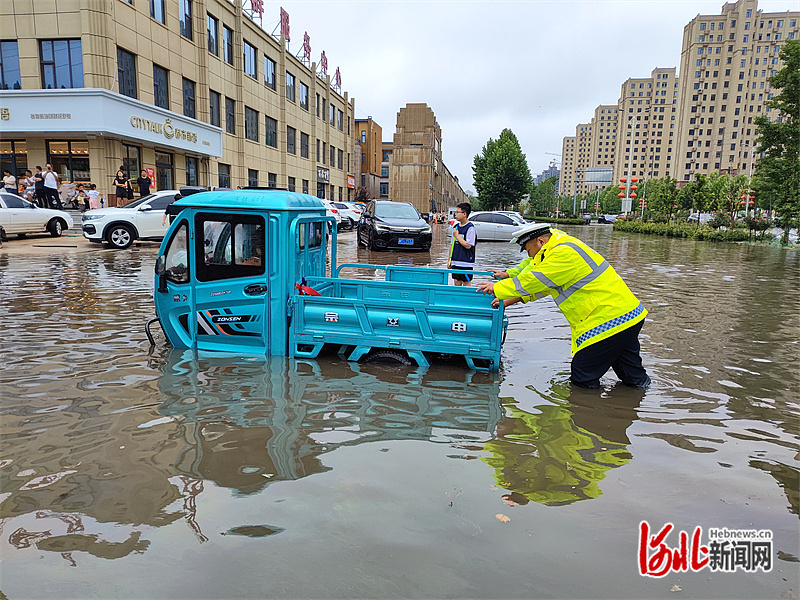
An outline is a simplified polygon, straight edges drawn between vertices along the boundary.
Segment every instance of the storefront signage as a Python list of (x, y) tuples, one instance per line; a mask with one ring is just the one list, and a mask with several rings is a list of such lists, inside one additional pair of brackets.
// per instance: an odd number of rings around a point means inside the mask
[(159, 123), (131, 115), (130, 122), (134, 128), (144, 129), (148, 131), (163, 134), (166, 139), (174, 139), (185, 140), (193, 143), (197, 143), (198, 137), (196, 133), (177, 128), (172, 125), (171, 119), (167, 118), (164, 123)]
[(97, 138), (107, 137), (199, 155), (222, 157), (222, 129), (105, 89), (81, 88), (70, 89), (0, 90), (0, 118), (3, 122), (2, 135), (62, 135)]
[(351, 175), (347, 175), (347, 184), (348, 188), (353, 189), (355, 188), (355, 177)]
[(317, 182), (322, 183), (330, 183), (330, 178), (329, 169), (321, 167), (317, 167)]

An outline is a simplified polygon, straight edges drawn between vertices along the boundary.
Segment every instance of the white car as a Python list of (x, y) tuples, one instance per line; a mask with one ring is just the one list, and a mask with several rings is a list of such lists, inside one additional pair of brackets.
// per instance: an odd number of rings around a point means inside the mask
[(495, 211), (480, 211), (469, 214), (469, 221), (473, 223), (475, 227), (477, 236), (480, 241), (510, 241), (513, 236), (515, 231), (526, 225), (524, 221), (521, 217), (513, 216), (505, 212)]
[(326, 216), (330, 217), (333, 216), (336, 220), (337, 228), (341, 225), (342, 221), (342, 217), (338, 210), (331, 201), (324, 199), (320, 199), (326, 209)]
[(135, 200), (122, 207), (114, 207), (91, 210), (84, 213), (82, 219), (82, 231), (85, 238), (96, 243), (106, 243), (113, 248), (122, 249), (128, 248), (135, 240), (161, 241), (169, 225), (169, 221), (162, 223), (166, 207), (173, 202), (178, 190), (162, 190)]
[(359, 204), (344, 202), (332, 202), (333, 206), (338, 209), (339, 213), (342, 218), (342, 225), (349, 229), (353, 229), (360, 219), (363, 208)]
[(54, 237), (58, 237), (66, 230), (71, 228), (74, 223), (72, 216), (66, 211), (42, 208), (14, 194), (6, 192), (0, 192), (0, 224), (7, 235), (17, 234), (20, 238), (33, 233), (49, 233)]

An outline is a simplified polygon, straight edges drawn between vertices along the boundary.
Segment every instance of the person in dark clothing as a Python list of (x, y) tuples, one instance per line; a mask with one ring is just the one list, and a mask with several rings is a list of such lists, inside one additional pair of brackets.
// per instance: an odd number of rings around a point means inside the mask
[[(475, 262), (475, 246), (477, 239), (475, 227), (468, 219), (471, 209), (471, 203), (459, 203), (455, 215), (456, 222), (453, 226), (453, 235), (448, 266), (449, 268), (467, 271), (473, 270)], [(471, 274), (460, 274), (452, 273), (453, 281), (456, 286), (468, 286), (473, 278)]]
[(34, 196), (37, 204), (43, 208), (47, 208), (47, 195), (44, 186), (44, 175), (41, 166), (35, 166), (36, 172), (33, 177), (34, 183)]
[(117, 200), (117, 204), (122, 204), (127, 203), (128, 195), (128, 190), (130, 185), (129, 180), (122, 166), (120, 167), (113, 182), (115, 186), (115, 193)]
[(150, 194), (150, 189), (152, 186), (152, 180), (147, 174), (146, 170), (141, 170), (140, 175), (136, 182), (139, 188), (140, 198)]

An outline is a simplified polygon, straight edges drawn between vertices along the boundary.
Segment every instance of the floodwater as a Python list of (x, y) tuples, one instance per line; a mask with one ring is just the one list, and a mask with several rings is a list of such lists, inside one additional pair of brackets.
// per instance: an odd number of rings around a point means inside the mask
[[(436, 365), (426, 370), (386, 365), (353, 365), (334, 356), (313, 360), (244, 357), (206, 358), (147, 344), (143, 326), (153, 312), (151, 292), (157, 246), (145, 243), (125, 252), (96, 249), (72, 254), (0, 254), (0, 304), (3, 316), (0, 381), (0, 589), (9, 598), (798, 598), (800, 479), (800, 251), (770, 246), (716, 244), (613, 233), (609, 225), (569, 229), (605, 255), (651, 312), (642, 332), (642, 354), (654, 384), (645, 394), (616, 384), (611, 372), (598, 392), (569, 388), (569, 328), (550, 300), (512, 306), (500, 373), (471, 373), (459, 365)], [(669, 571), (662, 579), (639, 575), (639, 526), (644, 520), (654, 536), (667, 522), (675, 525), (664, 544), (677, 549), (680, 531), (692, 535), (698, 526), (707, 545), (709, 528), (771, 530), (767, 570), (746, 571), (745, 549), (736, 570)], [(375, 253), (356, 248), (352, 232), (339, 236), (339, 262), (444, 265), (448, 243), (442, 225), (429, 254)], [(522, 256), (508, 243), (480, 243), (478, 268), (514, 265)], [(646, 566), (657, 551), (646, 548)]]

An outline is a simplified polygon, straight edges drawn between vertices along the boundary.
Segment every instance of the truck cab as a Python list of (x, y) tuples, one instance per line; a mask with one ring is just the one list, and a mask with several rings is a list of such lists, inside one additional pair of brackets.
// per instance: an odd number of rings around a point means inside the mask
[(305, 276), (323, 276), (325, 272), (329, 231), (335, 236), (335, 226), (329, 229), (325, 208), (317, 198), (304, 194), (274, 190), (205, 191), (176, 201), (182, 209), (165, 236), (157, 260), (155, 301), (156, 311), (166, 335), (174, 347), (214, 351), (227, 351), (285, 355), (287, 351), (288, 328), (287, 301), (297, 283)]

